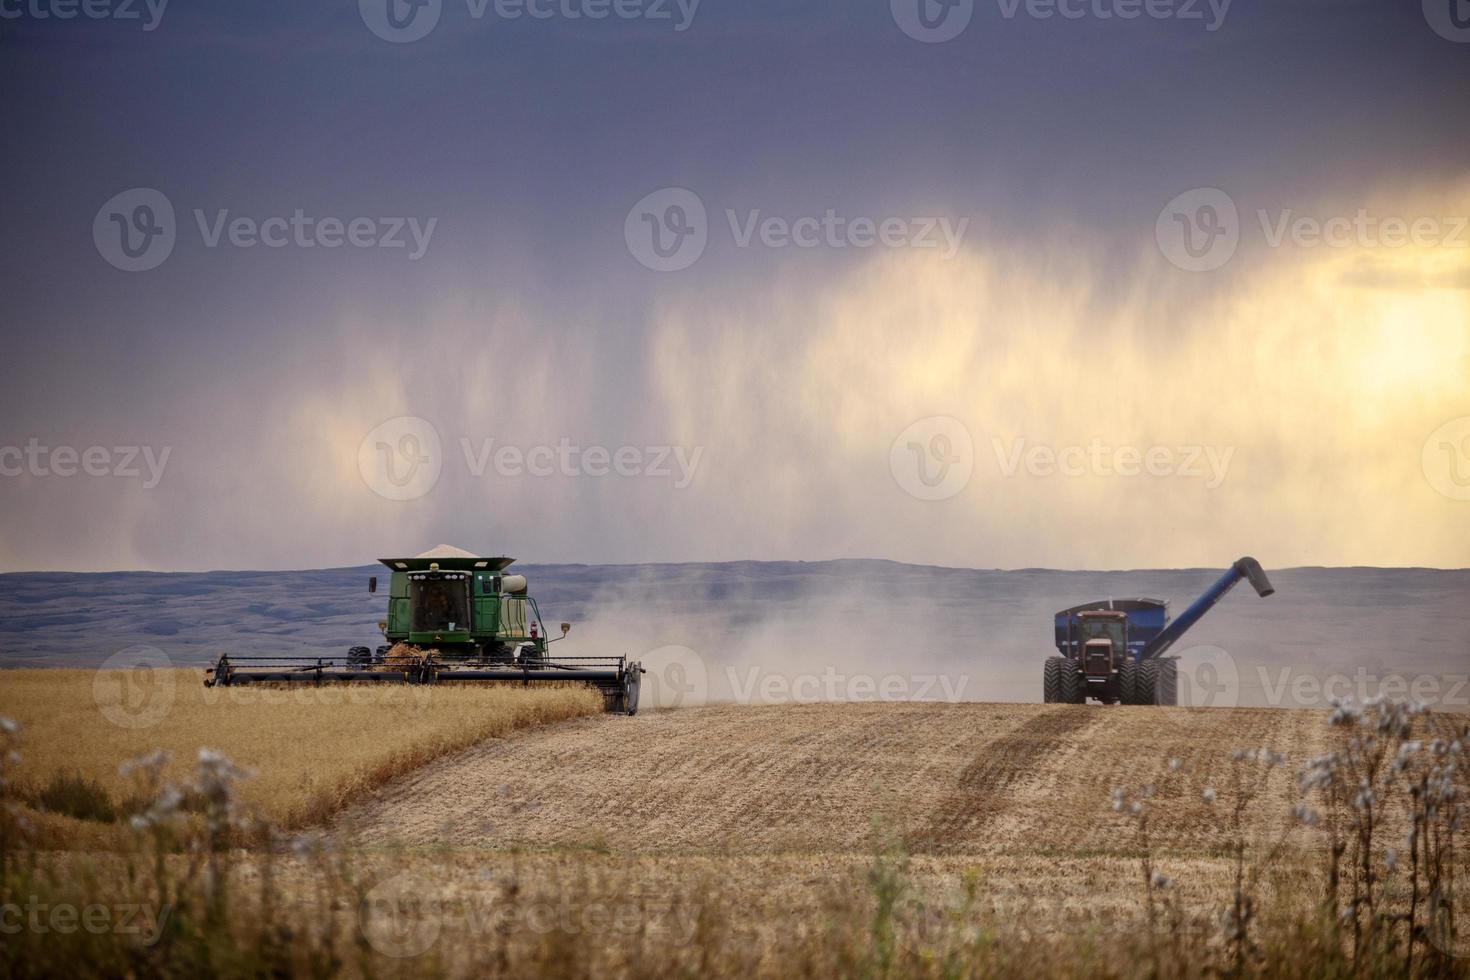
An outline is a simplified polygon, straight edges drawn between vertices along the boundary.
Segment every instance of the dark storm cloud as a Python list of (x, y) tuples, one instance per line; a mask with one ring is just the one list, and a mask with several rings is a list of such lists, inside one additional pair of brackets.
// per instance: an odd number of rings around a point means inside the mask
[[(1166, 276), (1137, 330), (1167, 340), (1184, 311), (1229, 295), (1261, 260), (1250, 251), (1217, 277), (1180, 287), (1178, 270), (1139, 271), (1162, 206), (1191, 187), (1226, 188), (1243, 216), (1328, 201), (1349, 211), (1396, 185), (1432, 195), (1466, 172), (1470, 47), (1439, 36), (1416, 5), (1296, 3), (1166, 4), (1128, 20), (1118, 2), (1047, 5), (977, 2), (965, 30), (944, 44), (914, 41), (888, 2), (630, 4), (595, 20), (586, 0), (535, 8), (444, 0), (423, 39), (397, 44), (373, 34), (369, 4), (205, 3), (135, 4), (139, 17), (58, 17), (52, 0), (0, 2), (0, 119), (7, 141), (0, 241), (8, 383), (0, 391), (0, 445), (174, 447), (160, 495), (118, 482), (26, 476), (0, 481), (0, 539), (5, 567), (276, 565), (348, 560), (367, 537), (453, 537), (466, 512), (550, 558), (649, 559), (828, 549), (831, 529), (804, 537), (787, 501), (753, 499), (767, 529), (705, 547), (706, 524), (735, 505), (687, 495), (672, 503), (640, 484), (542, 482), (485, 495), (447, 480), (434, 497), (371, 516), (335, 501), (364, 433), (394, 415), (434, 416), (454, 454), (459, 438), (647, 446), (700, 419), (678, 438), (740, 456), (759, 408), (736, 400), (716, 411), (668, 397), (670, 316), (695, 377), (723, 332), (688, 316), (784, 325), (758, 358), (826, 344), (833, 325), (790, 316), (877, 259), (908, 252), (880, 247), (741, 245), (736, 230), (773, 217), (790, 227), (834, 213), (846, 224), (900, 220), (915, 237), (926, 219), (964, 220), (967, 252), (1031, 257), (1021, 281), (1039, 292), (1085, 277), (1086, 304), (1114, 312)], [(651, 273), (630, 256), (623, 229), (635, 201), (665, 187), (691, 188), (708, 210), (708, 244), (698, 262), (678, 273)], [(172, 247), (155, 268), (126, 273), (98, 253), (93, 223), (144, 238), (151, 226), (133, 202), (98, 217), (103, 203), (135, 187), (159, 191), (176, 216)], [(1392, 267), (1352, 275), (1412, 290), (1464, 271)], [(859, 532), (863, 507), (833, 512), (860, 553), (895, 545)], [(816, 436), (794, 428), (764, 442), (795, 453)], [(499, 507), (535, 514), (532, 532)]]

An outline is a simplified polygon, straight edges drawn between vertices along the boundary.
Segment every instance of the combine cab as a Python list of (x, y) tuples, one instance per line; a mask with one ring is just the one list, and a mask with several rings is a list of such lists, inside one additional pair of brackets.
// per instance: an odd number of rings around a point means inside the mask
[[(207, 672), (206, 686), (270, 682), (304, 683), (355, 682), (438, 683), (450, 682), (583, 683), (601, 690), (608, 710), (633, 715), (637, 711), (642, 667), (621, 657), (561, 657), (550, 654), (550, 645), (566, 637), (571, 623), (561, 623), (561, 637), (550, 639), (524, 576), (504, 572), (515, 560), (507, 557), (481, 557), (443, 545), (415, 558), (380, 559), (390, 571), (387, 616), (378, 625), (387, 644), (353, 647), (342, 657), (251, 657), (224, 655)], [(369, 592), (377, 593), (378, 578), (369, 578)]]
[(1090, 698), (1108, 704), (1177, 705), (1177, 659), (1162, 654), (1244, 577), (1262, 598), (1275, 592), (1257, 560), (1243, 556), (1175, 620), (1169, 621), (1166, 601), (1148, 598), (1096, 601), (1075, 606), (1055, 614), (1055, 642), (1060, 655), (1048, 658), (1044, 667), (1044, 701), (1081, 704)]

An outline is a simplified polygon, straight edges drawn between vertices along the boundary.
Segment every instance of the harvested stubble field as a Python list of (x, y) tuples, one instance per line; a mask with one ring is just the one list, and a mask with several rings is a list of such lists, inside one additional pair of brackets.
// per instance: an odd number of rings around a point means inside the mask
[[(180, 972), (206, 965), (210, 972), (486, 976), (1130, 976), (1134, 975), (1463, 976), (1468, 959), (1433, 954), (1426, 937), (1363, 961), (1338, 957), (1356, 942), (1318, 919), (1325, 875), (1323, 830), (1293, 819), (1301, 765), (1344, 744), (1350, 734), (1317, 711), (924, 703), (868, 703), (708, 707), (646, 712), (634, 718), (583, 714), (584, 704), (554, 698), (533, 710), (523, 691), (433, 691), (450, 718), (401, 706), (315, 706), (310, 726), (291, 728), (296, 709), (259, 705), (270, 732), (256, 741), (232, 729), (235, 706), (199, 703), (186, 727), (51, 745), (64, 730), (32, 701), (25, 753), (53, 768), (97, 752), (114, 760), (139, 750), (170, 746), (187, 754), (203, 732), (250, 767), (295, 766), (263, 796), (258, 775), (240, 785), (242, 799), (302, 800), (303, 758), (319, 765), (352, 745), (414, 744), (410, 733), (441, 732), (437, 757), (353, 793), (328, 824), (291, 845), (236, 852), (213, 879), (187, 847), (156, 866), (173, 884), (132, 881), (120, 895), (174, 895), (179, 934), (155, 947), (101, 946), (81, 960), (50, 939), (22, 951), (38, 974), (83, 963), (100, 972)], [(62, 894), (86, 881), (116, 881), (130, 859), (71, 854), (46, 859)], [(1231, 945), (1220, 917), (1233, 898), (1237, 867), (1253, 878), (1249, 942)], [(1464, 738), (1463, 717), (1418, 718), (1415, 738)], [(511, 737), (477, 740), (472, 725), (505, 727), (507, 716), (521, 719)], [(1396, 810), (1384, 809), (1380, 834), (1401, 842), (1406, 827)], [(1384, 906), (1403, 900), (1403, 870), (1379, 890)], [(70, 725), (86, 729), (87, 708), (73, 691)], [(1232, 753), (1266, 747), (1285, 755), (1268, 763)], [(1136, 799), (1146, 800), (1147, 836), (1129, 810)], [(1146, 901), (1144, 862), (1162, 881)], [(1463, 880), (1467, 850), (1450, 852)], [(210, 909), (227, 903), (227, 925)]]
[[(1325, 751), (1333, 734), (1323, 712), (1258, 709), (1209, 710), (1051, 705), (851, 703), (752, 707), (722, 706), (645, 714), (631, 719), (591, 718), (522, 736), (513, 742), (485, 744), (403, 777), (349, 816), (368, 838), (417, 845), (511, 848), (594, 847), (643, 853), (869, 854), (876, 821), (915, 855), (1127, 854), (1133, 846), (1107, 811), (1112, 787), (1162, 783), (1167, 759), (1178, 758), (1192, 782), (1225, 788), (1232, 749), (1269, 745), (1302, 761)], [(1214, 841), (1209, 815), (1189, 800), (1165, 798), (1159, 845), (1185, 855), (1198, 853)], [(1253, 817), (1263, 832), (1289, 815), (1295, 797), (1294, 772), (1278, 766)]]
[[(1021, 944), (1090, 941), (1115, 953), (1142, 933), (1147, 918), (1137, 824), (1110, 806), (1115, 787), (1130, 795), (1151, 786), (1148, 847), (1155, 870), (1169, 879), (1166, 905), (1189, 942), (1207, 942), (1232, 892), (1236, 868), (1229, 841), (1244, 840), (1247, 873), (1260, 873), (1259, 912), (1280, 922), (1312, 915), (1323, 884), (1322, 838), (1293, 819), (1301, 765), (1346, 741), (1324, 712), (1263, 709), (1176, 709), (1051, 705), (849, 703), (758, 707), (721, 706), (655, 713), (632, 719), (588, 718), (468, 750), (395, 782), (344, 815), (341, 833), (404, 854), (420, 869), (446, 848), (457, 856), (437, 882), (463, 908), (507, 906), (507, 882), (521, 901), (556, 908), (659, 898), (669, 909), (716, 908), (723, 928), (745, 938), (749, 968), (779, 974), (812, 930), (871, 899), (876, 862), (902, 868), (901, 900), (894, 906), (899, 936), (950, 929), (963, 908)], [(1284, 761), (1268, 766), (1233, 758), (1235, 749), (1282, 752)], [(1428, 718), (1429, 734), (1460, 735), (1462, 718)], [(1386, 813), (1382, 833), (1401, 841), (1405, 824)], [(1230, 824), (1235, 801), (1250, 792), (1238, 832)], [(652, 917), (671, 930), (683, 923), (668, 910)], [(444, 928), (473, 928), (473, 918), (448, 916)], [(1106, 955), (1085, 969), (1111, 969)]]

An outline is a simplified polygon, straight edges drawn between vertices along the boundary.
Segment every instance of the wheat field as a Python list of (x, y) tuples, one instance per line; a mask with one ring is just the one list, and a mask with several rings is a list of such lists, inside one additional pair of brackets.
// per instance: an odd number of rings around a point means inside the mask
[(583, 687), (532, 688), (392, 685), (283, 688), (262, 686), (205, 689), (201, 670), (182, 669), (165, 671), (8, 670), (0, 674), (0, 713), (23, 726), (22, 761), (15, 776), (20, 798), (34, 797), (55, 774), (72, 773), (96, 782), (120, 805), (136, 792), (132, 777), (119, 773), (123, 763), (161, 750), (170, 756), (163, 777), (182, 783), (203, 749), (215, 750), (251, 773), (240, 786), (242, 803), (265, 820), (288, 829), (317, 822), (376, 786), (452, 752), (530, 727), (602, 711), (599, 694)]

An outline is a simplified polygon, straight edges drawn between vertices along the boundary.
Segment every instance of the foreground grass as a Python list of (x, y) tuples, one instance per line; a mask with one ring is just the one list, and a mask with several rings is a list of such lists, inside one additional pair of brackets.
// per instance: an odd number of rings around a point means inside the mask
[[(1264, 802), (1284, 760), (1267, 747), (1228, 751), (1226, 769), (1204, 774), (1163, 759), (1157, 780), (1094, 800), (1086, 810), (1129, 847), (1105, 858), (1032, 854), (913, 856), (881, 821), (870, 825), (868, 854), (642, 855), (608, 846), (531, 852), (426, 850), (397, 853), (379, 839), (355, 840), (340, 827), (331, 837), (274, 831), (242, 839), (235, 831), (255, 824), (240, 801), (246, 778), (230, 760), (209, 752), (196, 758), (181, 787), (163, 786), (161, 756), (141, 764), (135, 774), (160, 792), (130, 828), (132, 848), (115, 854), (46, 853), (33, 846), (6, 793), (23, 770), (31, 733), (0, 719), (0, 977), (82, 976), (905, 977), (1170, 977), (1429, 978), (1470, 976), (1470, 922), (1466, 922), (1465, 772), (1458, 764), (1470, 733), (1457, 726), (1450, 740), (1429, 736), (1439, 729), (1417, 709), (1381, 704), (1335, 711), (1336, 748), (1302, 767), (1290, 825), (1262, 836), (1244, 816)], [(1187, 799), (1216, 831), (1205, 856), (1185, 857), (1160, 848), (1156, 831)], [(532, 796), (515, 819), (538, 820)], [(199, 807), (183, 813), (180, 792), (193, 795)], [(1034, 887), (1041, 870), (1053, 876), (1047, 889)]]
[[(53, 855), (11, 873), (7, 901), (21, 912), (40, 910), (25, 930), (0, 943), (0, 976), (289, 976), (739, 978), (837, 977), (894, 978), (1180, 977), (1427, 978), (1470, 976), (1470, 961), (1420, 940), (1411, 959), (1402, 945), (1371, 955), (1356, 955), (1349, 932), (1320, 912), (1320, 889), (1308, 878), (1261, 903), (1248, 957), (1233, 964), (1216, 916), (1228, 897), (1217, 890), (1214, 908), (1148, 923), (1131, 862), (1118, 862), (1093, 882), (1077, 864), (1076, 902), (1010, 892), (995, 861), (956, 861), (934, 870), (876, 842), (873, 854), (848, 858), (635, 856), (564, 850), (527, 854), (469, 851), (411, 855), (305, 844), (291, 850), (230, 852), (212, 870), (204, 855), (171, 854), (157, 873), (143, 854), (91, 857)], [(100, 907), (97, 928), (57, 929), (56, 910)], [(1099, 915), (1089, 896), (1104, 889), (1118, 914)]]
[(286, 689), (258, 687), (204, 688), (201, 670), (162, 671), (13, 670), (0, 673), (0, 714), (24, 726), (25, 767), (15, 773), (11, 795), (26, 804), (47, 836), (40, 844), (95, 846), (110, 839), (88, 820), (67, 818), (123, 817), (143, 806), (134, 777), (119, 772), (124, 761), (161, 751), (169, 756), (160, 773), (164, 781), (183, 782), (203, 748), (219, 752), (253, 775), (239, 787), (239, 803), (266, 821), (285, 830), (315, 824), (384, 783), (416, 767), (489, 738), (602, 710), (601, 695), (582, 687), (540, 688), (388, 685)]

